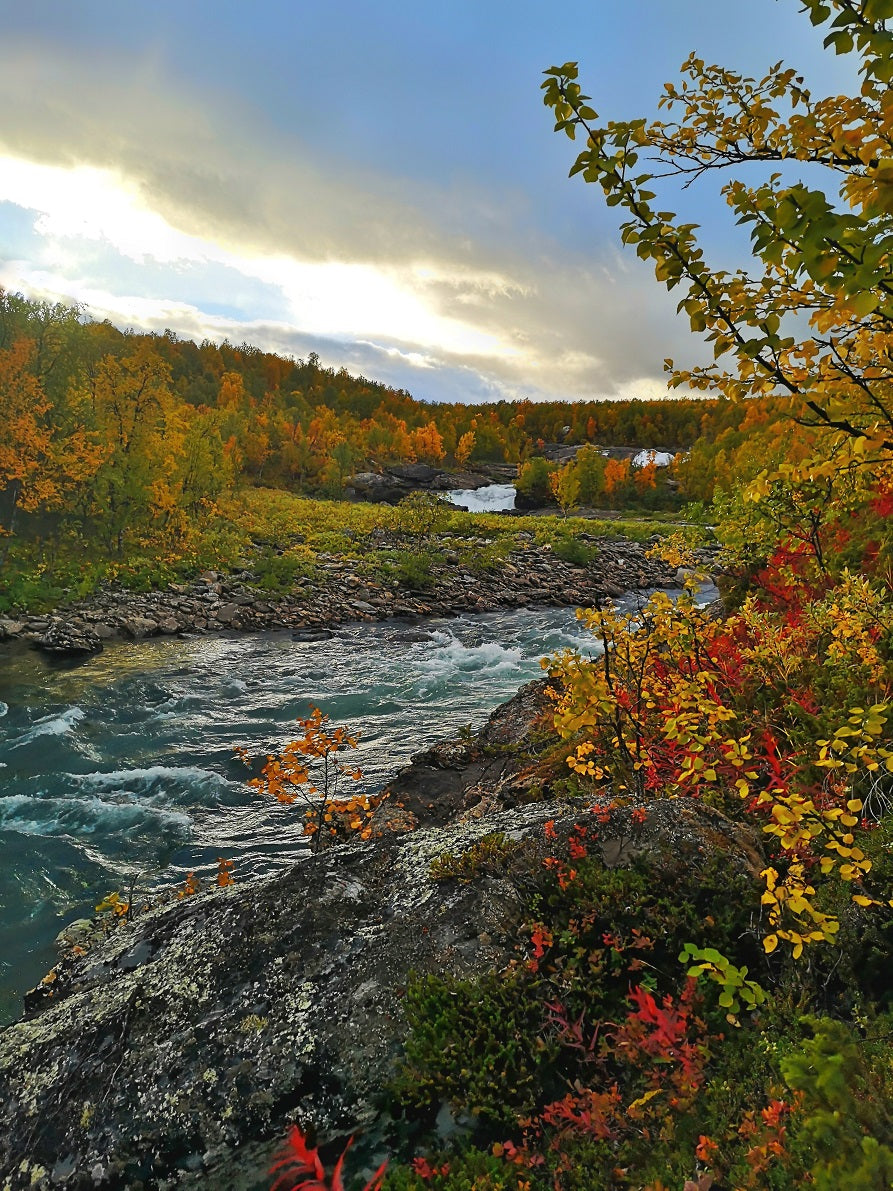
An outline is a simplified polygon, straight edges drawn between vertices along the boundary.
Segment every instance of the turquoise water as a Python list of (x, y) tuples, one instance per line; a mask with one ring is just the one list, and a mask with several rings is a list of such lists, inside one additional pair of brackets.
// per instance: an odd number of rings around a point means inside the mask
[(327, 642), (297, 643), (287, 633), (119, 644), (78, 666), (60, 666), (29, 650), (0, 656), (0, 1022), (18, 1016), (21, 992), (34, 985), (55, 961), (54, 937), (70, 920), (91, 914), (98, 899), (136, 879), (140, 888), (181, 883), (189, 870), (212, 875), (219, 855), (235, 860), (235, 879), (270, 870), (304, 854), (307, 846), (295, 828), (295, 811), (271, 803), (243, 785), (248, 772), (232, 753), (237, 744), (260, 756), (279, 749), (293, 734), (289, 724), (314, 705), (362, 735), (357, 760), (365, 775), (359, 787), (378, 790), (416, 752), (468, 724), (475, 728), (525, 681), (540, 675), (539, 657), (570, 643), (590, 650), (595, 642), (579, 629), (572, 610), (521, 610), (408, 625), (392, 622), (346, 626)]

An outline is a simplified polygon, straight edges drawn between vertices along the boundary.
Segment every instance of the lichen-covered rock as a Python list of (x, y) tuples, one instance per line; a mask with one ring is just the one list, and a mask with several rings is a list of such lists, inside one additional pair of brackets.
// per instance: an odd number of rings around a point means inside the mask
[[(194, 897), (150, 913), (119, 929), (104, 945), (60, 966), (39, 1014), (0, 1033), (0, 1092), (4, 1121), (0, 1142), (0, 1166), (9, 1187), (236, 1187), (236, 1172), (245, 1185), (262, 1187), (271, 1149), (296, 1113), (326, 1137), (368, 1126), (404, 1030), (401, 1001), (410, 970), (468, 974), (505, 965), (520, 897), (509, 880), (491, 877), (481, 889), (430, 880), (429, 862), (443, 850), (461, 850), (497, 825), (484, 820), (334, 849), (273, 877)], [(500, 830), (541, 836), (546, 807), (532, 805), (499, 822)], [(258, 1168), (255, 1155), (242, 1167), (242, 1146), (258, 1139), (268, 1140)], [(48, 1172), (33, 1180), (35, 1165)]]
[[(271, 1151), (290, 1120), (312, 1123), (323, 1140), (360, 1130), (374, 1137), (383, 1086), (392, 1074), (405, 1029), (401, 999), (411, 973), (437, 972), (466, 977), (503, 968), (512, 956), (525, 903), (521, 892), (539, 871), (547, 848), (542, 825), (551, 817), (567, 832), (579, 813), (550, 804), (534, 804), (442, 826), (333, 849), (272, 877), (199, 895), (149, 913), (115, 932), (105, 944), (60, 965), (39, 1014), (0, 1033), (0, 1099), (4, 1112), (0, 1160), (6, 1187), (263, 1188)], [(645, 829), (633, 844), (621, 827), (602, 830), (605, 862), (624, 863), (632, 853), (659, 855), (666, 848), (727, 853), (731, 867), (750, 871), (759, 861), (753, 841), (717, 812), (692, 801), (652, 804)], [(432, 880), (431, 861), (445, 852), (459, 854), (494, 830), (529, 844), (518, 850), (514, 872), (482, 874), (471, 883)]]

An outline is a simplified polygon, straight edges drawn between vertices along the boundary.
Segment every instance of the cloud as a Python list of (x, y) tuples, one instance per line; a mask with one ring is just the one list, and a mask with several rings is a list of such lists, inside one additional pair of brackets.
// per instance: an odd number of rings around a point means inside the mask
[[(9, 116), (0, 132), (0, 197), (32, 211), (47, 250), (38, 259), (3, 269), (4, 284), (82, 300), (94, 314), (123, 324), (209, 338), (229, 337), (280, 350), (309, 343), (323, 343), (322, 359), (366, 369), (404, 387), (451, 396), (597, 397), (662, 392), (659, 362), (682, 336), (671, 307), (644, 272), (598, 244), (575, 257), (516, 215), (524, 206), (508, 187), (495, 197), (466, 183), (446, 193), (421, 180), (399, 179), (324, 160), (294, 133), (279, 130), (260, 112), (235, 103), (225, 92), (198, 94), (165, 72), (152, 56), (126, 64), (96, 53), (73, 57), (45, 43), (10, 38), (0, 51), (0, 102)], [(264, 292), (267, 317), (231, 319), (210, 312), (227, 294), (214, 296), (204, 276)], [(180, 298), (170, 301), (156, 266), (168, 267)], [(134, 279), (133, 262), (146, 267), (141, 281)]]

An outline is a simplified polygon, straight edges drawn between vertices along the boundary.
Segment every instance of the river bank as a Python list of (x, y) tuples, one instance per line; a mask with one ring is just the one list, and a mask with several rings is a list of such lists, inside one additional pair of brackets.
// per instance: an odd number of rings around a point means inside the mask
[(0, 648), (0, 844), (5, 859), (0, 874), (0, 1024), (19, 1015), (22, 995), (55, 963), (54, 938), (74, 920), (88, 915), (111, 890), (181, 888), (189, 872), (213, 879), (218, 856), (233, 860), (238, 881), (291, 864), (308, 850), (293, 808), (282, 808), (243, 785), (251, 773), (232, 751), (238, 744), (256, 758), (278, 751), (295, 735), (295, 719), (318, 707), (360, 739), (352, 758), (364, 775), (351, 789), (370, 796), (381, 789), (410, 757), (444, 737), (481, 724), (492, 710), (541, 672), (540, 659), (568, 647), (595, 648), (569, 609), (510, 610), (410, 621), (355, 622), (333, 629), (324, 640), (297, 641), (290, 632), (231, 632), (110, 642), (103, 652), (68, 661), (16, 642)]
[(378, 545), (383, 561), (377, 572), (368, 562), (321, 553), (315, 561), (313, 578), (302, 578), (285, 594), (259, 590), (252, 570), (202, 572), (193, 582), (171, 583), (162, 591), (136, 592), (115, 585), (41, 615), (0, 618), (0, 640), (23, 640), (54, 654), (77, 656), (100, 652), (105, 641), (240, 631), (254, 632), (286, 629), (306, 639), (322, 637), (339, 625), (357, 621), (373, 622), (396, 617), (430, 617), (513, 608), (592, 605), (600, 599), (647, 588), (669, 587), (679, 582), (676, 569), (647, 555), (650, 544), (614, 537), (579, 536), (580, 549), (587, 559), (583, 564), (560, 558), (549, 545), (537, 545), (533, 534), (520, 535), (522, 548), (512, 550), (501, 557), (485, 557), (490, 541), (474, 536), (425, 542), (424, 565), (415, 576), (389, 575), (384, 553), (395, 544), (384, 535)]
[[(85, 951), (74, 947), (31, 1003), (31, 1017), (0, 1033), (0, 1090), (7, 1124), (0, 1142), (0, 1164), (9, 1188), (224, 1188), (258, 1191), (269, 1186), (267, 1168), (287, 1125), (297, 1119), (339, 1150), (350, 1134), (362, 1133), (352, 1156), (354, 1168), (377, 1165), (385, 1153), (469, 1132), (471, 1118), (454, 1119), (446, 1102), (437, 1116), (418, 1109), (395, 1121), (391, 1087), (408, 1030), (407, 986), (425, 978), (475, 980), (525, 960), (522, 932), (554, 838), (568, 836), (585, 805), (572, 801), (534, 801), (527, 775), (539, 752), (537, 721), (545, 706), (539, 681), (499, 708), (477, 735), (453, 738), (417, 757), (392, 783), (392, 797), (413, 811), (414, 831), (383, 829), (378, 839), (337, 846), (277, 873), (150, 910)], [(607, 867), (635, 862), (661, 888), (679, 881), (709, 854), (722, 856), (724, 890), (735, 875), (745, 881), (761, 861), (754, 835), (697, 802), (679, 799), (649, 808), (647, 824), (631, 838), (628, 810), (605, 811), (599, 848)], [(496, 831), (508, 842), (504, 859), (479, 865), (461, 879), (439, 876), (434, 861), (461, 856)]]

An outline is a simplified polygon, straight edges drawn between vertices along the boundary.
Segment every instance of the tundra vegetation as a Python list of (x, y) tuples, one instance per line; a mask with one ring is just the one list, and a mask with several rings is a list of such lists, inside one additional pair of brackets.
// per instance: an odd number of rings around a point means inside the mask
[[(420, 977), (406, 990), (408, 1035), (389, 1110), (398, 1119), (428, 1122), (429, 1134), (409, 1163), (397, 1146), (382, 1186), (403, 1191), (534, 1191), (889, 1188), (893, 1183), (893, 985), (889, 976), (893, 930), (893, 35), (892, 0), (802, 0), (804, 17), (825, 30), (827, 50), (856, 59), (861, 85), (854, 96), (816, 97), (795, 70), (778, 63), (758, 80), (691, 56), (660, 99), (664, 119), (600, 122), (571, 61), (547, 71), (543, 90), (559, 131), (583, 142), (571, 172), (594, 184), (623, 216), (622, 237), (680, 297), (679, 308), (713, 347), (714, 363), (686, 370), (668, 362), (671, 384), (718, 393), (725, 426), (696, 440), (676, 475), (716, 528), (723, 548), (725, 615), (718, 619), (687, 596), (674, 603), (660, 593), (632, 616), (597, 607), (579, 615), (604, 648), (599, 656), (568, 651), (546, 660), (553, 698), (552, 727), (580, 814), (571, 832), (546, 823), (551, 855), (526, 891), (527, 910), (510, 967), (470, 981)], [(697, 800), (753, 838), (757, 860), (750, 871), (710, 851), (667, 851), (657, 868), (639, 863), (634, 844), (657, 800)], [(716, 178), (736, 220), (751, 232), (752, 266), (730, 274), (707, 264), (695, 232), (658, 197)], [(513, 859), (496, 839), (466, 857), (446, 857), (433, 868), (437, 879), (469, 880)], [(583, 475), (560, 476), (535, 457), (524, 464), (525, 483), (552, 488), (565, 512), (578, 500)], [(622, 824), (627, 861), (608, 867), (601, 843)], [(443, 1107), (449, 1110), (454, 1137), (444, 1140)], [(607, 468), (581, 451), (580, 467)]]

